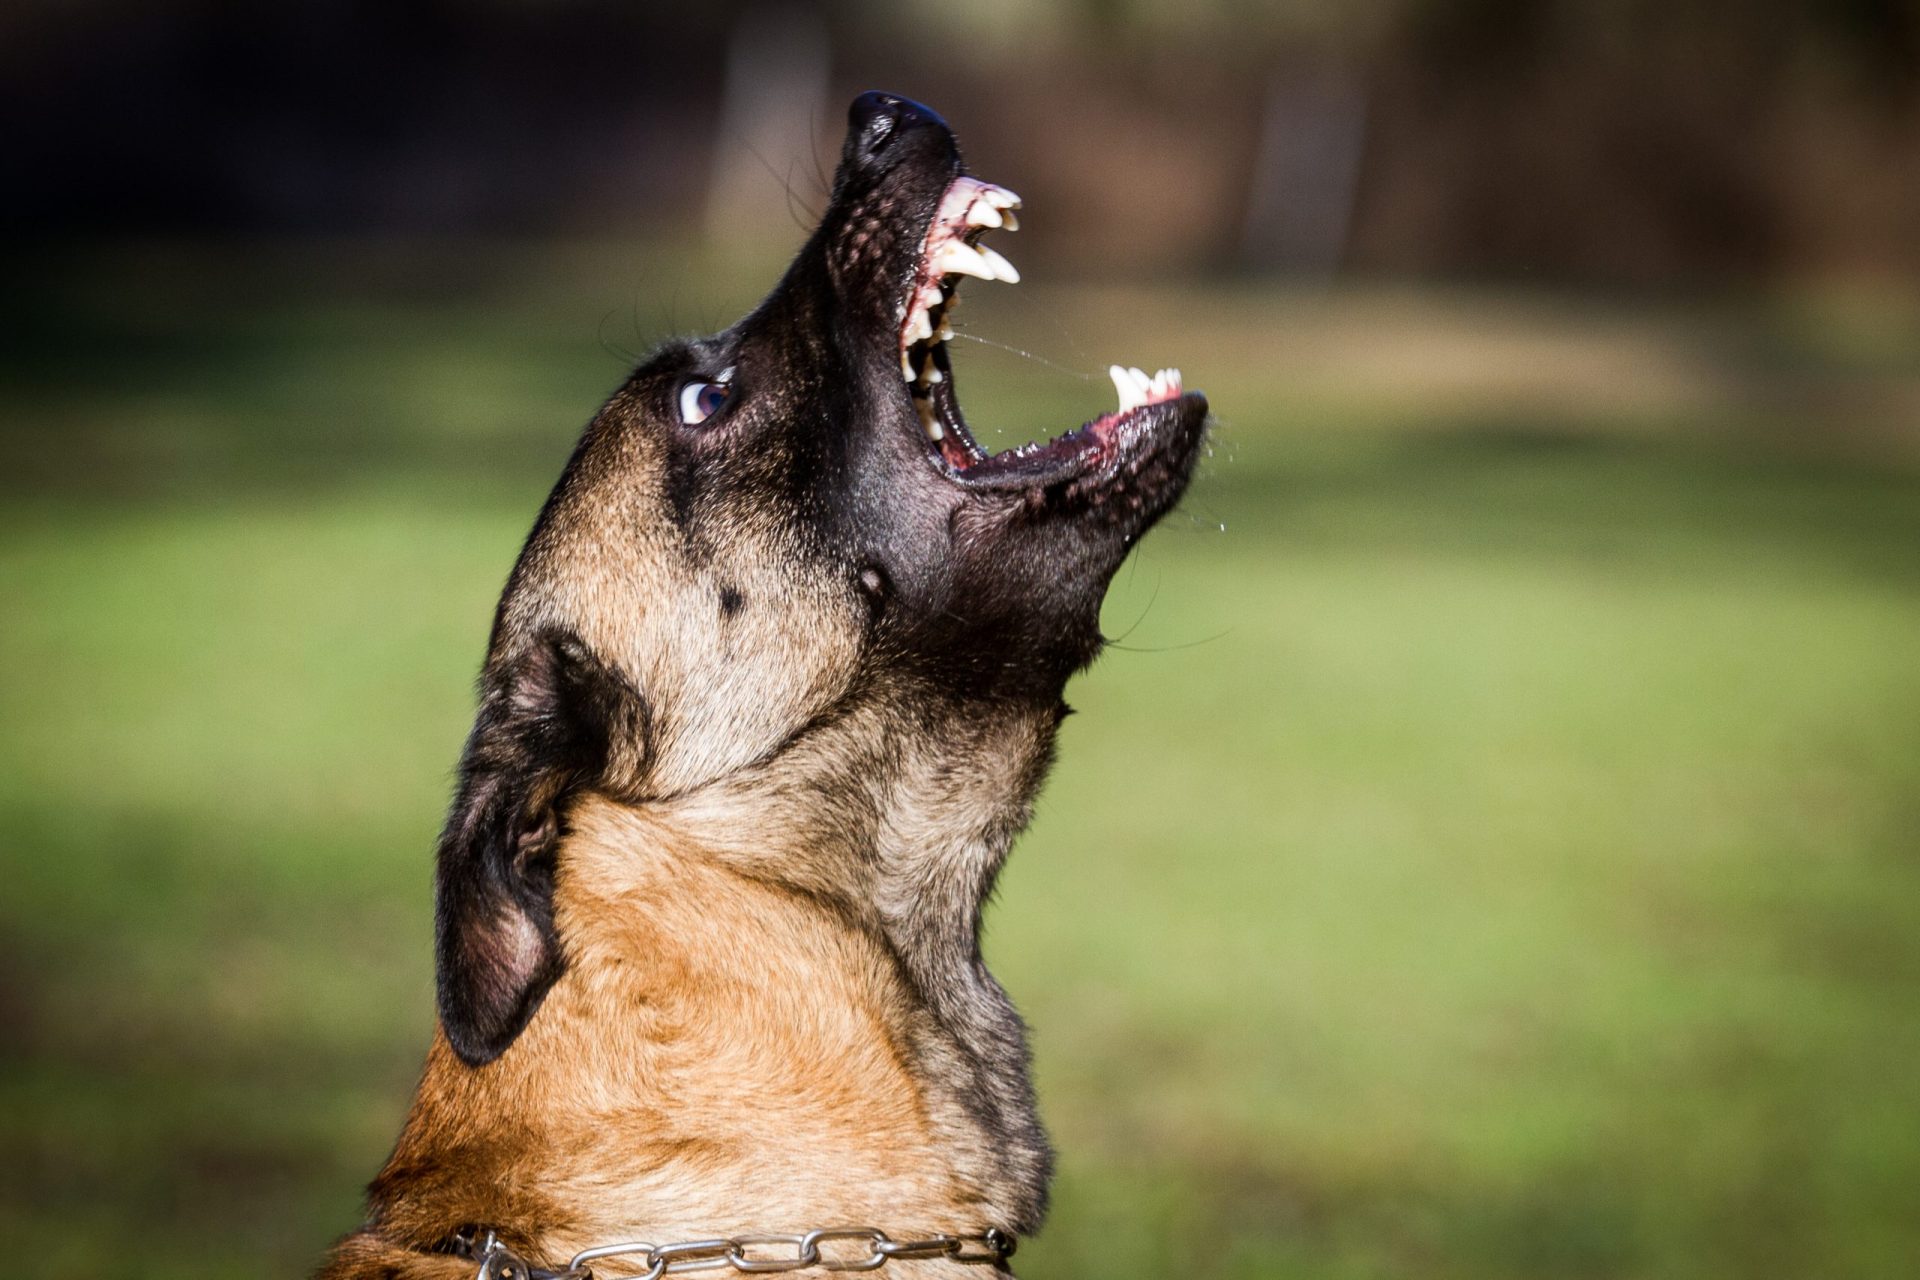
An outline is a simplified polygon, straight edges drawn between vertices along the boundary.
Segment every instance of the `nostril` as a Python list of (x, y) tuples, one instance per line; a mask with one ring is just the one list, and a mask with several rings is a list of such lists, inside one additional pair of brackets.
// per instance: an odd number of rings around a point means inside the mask
[(865, 135), (877, 135), (882, 139), (892, 131), (902, 113), (904, 100), (893, 94), (875, 90), (861, 93), (854, 101), (849, 112), (851, 126)]
[(909, 135), (929, 126), (945, 128), (944, 121), (929, 109), (907, 98), (881, 91), (868, 91), (855, 98), (849, 112), (848, 158), (872, 161)]

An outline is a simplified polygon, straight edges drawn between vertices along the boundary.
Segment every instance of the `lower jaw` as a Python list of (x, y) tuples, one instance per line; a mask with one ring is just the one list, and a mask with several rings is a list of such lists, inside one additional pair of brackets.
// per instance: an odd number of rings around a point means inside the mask
[(931, 460), (953, 480), (977, 489), (1044, 489), (1085, 479), (1097, 483), (1097, 476), (1114, 465), (1134, 472), (1151, 464), (1161, 442), (1141, 438), (1172, 424), (1154, 422), (1168, 414), (1182, 414), (1184, 395), (1108, 412), (1050, 440), (1036, 441), (991, 454), (979, 447), (964, 424), (948, 380), (935, 386), (926, 400), (939, 430), (938, 438), (923, 438)]

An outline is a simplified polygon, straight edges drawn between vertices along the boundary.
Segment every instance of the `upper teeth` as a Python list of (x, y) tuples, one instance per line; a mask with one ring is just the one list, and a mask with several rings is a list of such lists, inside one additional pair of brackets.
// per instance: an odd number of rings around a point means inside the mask
[(1116, 364), (1110, 367), (1109, 374), (1116, 388), (1119, 400), (1119, 412), (1123, 413), (1146, 404), (1176, 397), (1181, 392), (1181, 375), (1177, 369), (1162, 369), (1150, 377), (1143, 370), (1133, 367), (1123, 367)]
[(959, 240), (950, 240), (943, 244), (935, 254), (930, 265), (937, 274), (963, 274), (983, 279), (1017, 283), (1020, 277), (1012, 264), (991, 248), (969, 245)]
[(1019, 221), (1013, 210), (1021, 206), (1021, 199), (1008, 189), (980, 183), (965, 214), (964, 221), (971, 226), (990, 228), (1004, 228), (1010, 231), (1019, 229)]
[(946, 316), (958, 298), (943, 281), (947, 276), (962, 275), (1017, 284), (1021, 276), (1011, 263), (995, 250), (976, 243), (982, 231), (992, 229), (1016, 230), (1019, 222), (1012, 211), (1021, 205), (1020, 197), (1011, 190), (964, 176), (950, 186), (929, 228), (925, 271), (901, 306), (901, 367), (904, 380), (908, 382), (926, 434), (937, 443), (946, 434), (931, 401), (934, 386), (945, 380), (933, 357), (935, 348), (953, 337)]
[(991, 267), (997, 279), (1007, 283), (1018, 283), (1020, 278), (1019, 273), (1006, 258), (993, 249), (983, 245), (976, 247), (976, 252), (980, 254)]

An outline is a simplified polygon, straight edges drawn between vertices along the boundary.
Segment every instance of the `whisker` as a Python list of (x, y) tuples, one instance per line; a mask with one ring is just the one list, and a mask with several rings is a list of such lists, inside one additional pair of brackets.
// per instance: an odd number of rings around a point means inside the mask
[[(1157, 600), (1164, 581), (1163, 576), (1157, 574), (1151, 595), (1134, 622), (1121, 632), (1119, 636), (1109, 639), (1107, 643), (1117, 646), (1134, 632), (1146, 619)], [(1130, 574), (1136, 572), (1141, 557), (1137, 556), (1130, 557), (1132, 564)]]
[(1130, 646), (1115, 642), (1108, 642), (1109, 646), (1126, 652), (1152, 654), (1173, 652), (1213, 643), (1225, 638), (1232, 633), (1233, 628), (1228, 628), (1197, 640), (1167, 646)]
[(966, 332), (955, 331), (953, 336), (996, 348), (1084, 381), (1094, 381), (1096, 376), (1061, 364), (1032, 352)]

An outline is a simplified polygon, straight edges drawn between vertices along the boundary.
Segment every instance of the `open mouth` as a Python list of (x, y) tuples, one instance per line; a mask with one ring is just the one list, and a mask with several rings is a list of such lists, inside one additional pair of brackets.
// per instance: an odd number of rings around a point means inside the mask
[(968, 429), (957, 401), (947, 343), (954, 336), (948, 324), (962, 276), (1017, 284), (1020, 276), (1007, 259), (980, 241), (991, 230), (1017, 231), (1020, 198), (1005, 188), (962, 175), (949, 184), (929, 224), (906, 294), (899, 305), (899, 366), (932, 455), (953, 477), (975, 484), (1034, 485), (1083, 474), (1141, 448), (1154, 420), (1167, 416), (1156, 409), (1182, 399), (1180, 371), (1166, 368), (1150, 376), (1141, 370), (1114, 365), (1109, 370), (1119, 398), (1118, 408), (1057, 437), (992, 453), (980, 446)]

